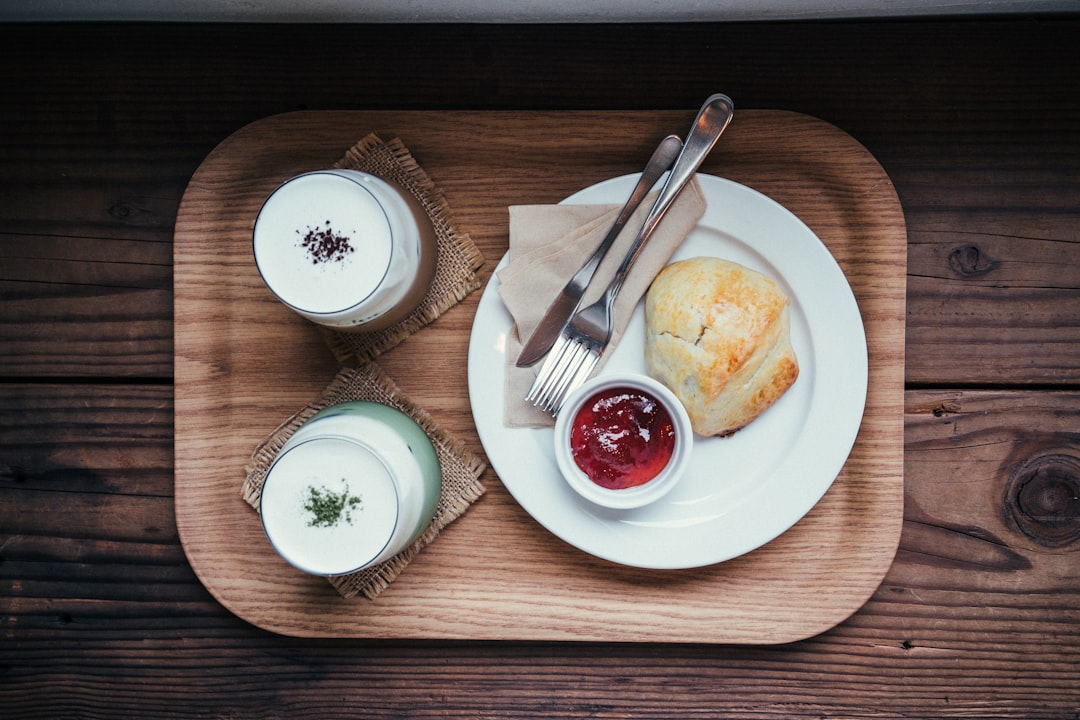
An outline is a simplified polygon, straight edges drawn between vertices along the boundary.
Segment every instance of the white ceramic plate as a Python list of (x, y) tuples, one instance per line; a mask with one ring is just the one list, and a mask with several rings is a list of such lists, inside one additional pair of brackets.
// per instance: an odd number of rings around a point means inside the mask
[[(563, 479), (555, 462), (552, 429), (506, 428), (503, 423), (506, 347), (512, 321), (497, 293), (498, 280), (494, 276), (482, 295), (472, 328), (468, 372), (471, 404), (479, 436), (492, 466), (516, 501), (540, 524), (571, 545), (600, 558), (635, 567), (665, 569), (698, 567), (728, 560), (757, 548), (789, 529), (821, 499), (843, 467), (860, 427), (867, 389), (867, 347), (861, 315), (847, 280), (827, 248), (808, 227), (782, 206), (754, 190), (725, 179), (699, 174), (698, 179), (709, 206), (672, 260), (712, 254), (766, 273), (778, 281), (792, 299), (791, 322), (792, 340), (800, 365), (800, 377), (781, 399), (747, 427), (728, 438), (696, 437), (692, 466), (677, 487), (661, 501), (641, 509), (616, 511), (593, 506), (575, 493)], [(626, 371), (644, 372), (644, 312), (640, 302), (625, 334), (601, 372)], [(564, 203), (623, 203), (638, 176), (633, 175), (608, 180), (574, 194)]]

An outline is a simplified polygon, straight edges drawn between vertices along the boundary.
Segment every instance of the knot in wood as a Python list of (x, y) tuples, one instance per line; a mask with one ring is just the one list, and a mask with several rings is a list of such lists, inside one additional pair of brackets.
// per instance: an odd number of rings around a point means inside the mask
[(1080, 538), (1080, 459), (1064, 453), (1052, 453), (1031, 458), (1015, 468), (1007, 484), (1004, 501), (1006, 514), (1025, 535), (1044, 547), (1062, 547)]
[(933, 416), (939, 418), (951, 414), (959, 413), (961, 409), (960, 403), (952, 400), (944, 400), (932, 409)]
[(118, 202), (108, 208), (108, 214), (114, 218), (122, 220), (128, 218), (132, 215), (132, 208), (128, 205), (122, 202)]
[(954, 248), (948, 257), (948, 264), (951, 270), (960, 277), (969, 278), (981, 276), (995, 269), (999, 264), (983, 253), (978, 246), (970, 244)]

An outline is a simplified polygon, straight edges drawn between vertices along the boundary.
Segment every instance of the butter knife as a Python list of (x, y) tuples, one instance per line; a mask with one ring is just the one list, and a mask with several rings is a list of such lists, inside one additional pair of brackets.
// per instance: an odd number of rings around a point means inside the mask
[(670, 167), (682, 149), (682, 143), (676, 135), (669, 135), (662, 140), (648, 162), (631, 194), (608, 233), (593, 254), (568, 282), (548, 308), (534, 331), (525, 344), (516, 362), (517, 367), (527, 367), (533, 365), (549, 351), (567, 321), (575, 312), (586, 289), (600, 263), (630, 218), (653, 186)]

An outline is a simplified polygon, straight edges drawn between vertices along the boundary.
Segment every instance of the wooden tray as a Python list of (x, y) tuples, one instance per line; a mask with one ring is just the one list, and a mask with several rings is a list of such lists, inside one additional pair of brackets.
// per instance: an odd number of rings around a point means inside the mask
[[(887, 175), (863, 147), (837, 128), (804, 115), (775, 111), (740, 110), (702, 170), (754, 187), (792, 210), (826, 242), (849, 278), (864, 317), (870, 354), (869, 396), (859, 437), (844, 470), (821, 502), (791, 530), (755, 552), (712, 567), (679, 571), (649, 571), (618, 566), (586, 555), (549, 534), (517, 506), (490, 469), (485, 476), (488, 493), (417, 558), (394, 584), (375, 601), (341, 599), (324, 579), (304, 576), (280, 561), (262, 536), (258, 515), (239, 498), (244, 465), (255, 445), (328, 383), (338, 368), (315, 330), (276, 302), (264, 288), (251, 259), (250, 230), (259, 205), (276, 184), (295, 173), (329, 166), (367, 132), (400, 137), (446, 195), (460, 222), (488, 259), (485, 281), (506, 249), (508, 205), (553, 202), (595, 182), (637, 170), (661, 136), (687, 129), (696, 109), (681, 112), (304, 112), (275, 116), (242, 128), (213, 151), (193, 176), (179, 209), (175, 235), (175, 494), (178, 531), (191, 565), (210, 592), (229, 610), (261, 628), (294, 636), (772, 643), (798, 640), (825, 631), (855, 612), (878, 587), (897, 549), (903, 513), (903, 408), (906, 236), (903, 212)], [(378, 361), (406, 393), (476, 452), (482, 452), (469, 409), (466, 374), (469, 329), (480, 293), (476, 293)]]

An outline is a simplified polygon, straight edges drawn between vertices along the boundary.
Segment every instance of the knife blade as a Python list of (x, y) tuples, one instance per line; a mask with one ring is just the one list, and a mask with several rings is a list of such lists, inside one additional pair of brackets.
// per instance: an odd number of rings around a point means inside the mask
[(598, 266), (630, 218), (656, 182), (671, 167), (682, 148), (682, 141), (675, 135), (669, 135), (660, 142), (647, 164), (629, 197), (608, 233), (592, 255), (567, 283), (546, 310), (544, 315), (525, 344), (516, 362), (516, 367), (527, 367), (533, 365), (549, 351), (567, 321), (577, 309), (582, 297)]

